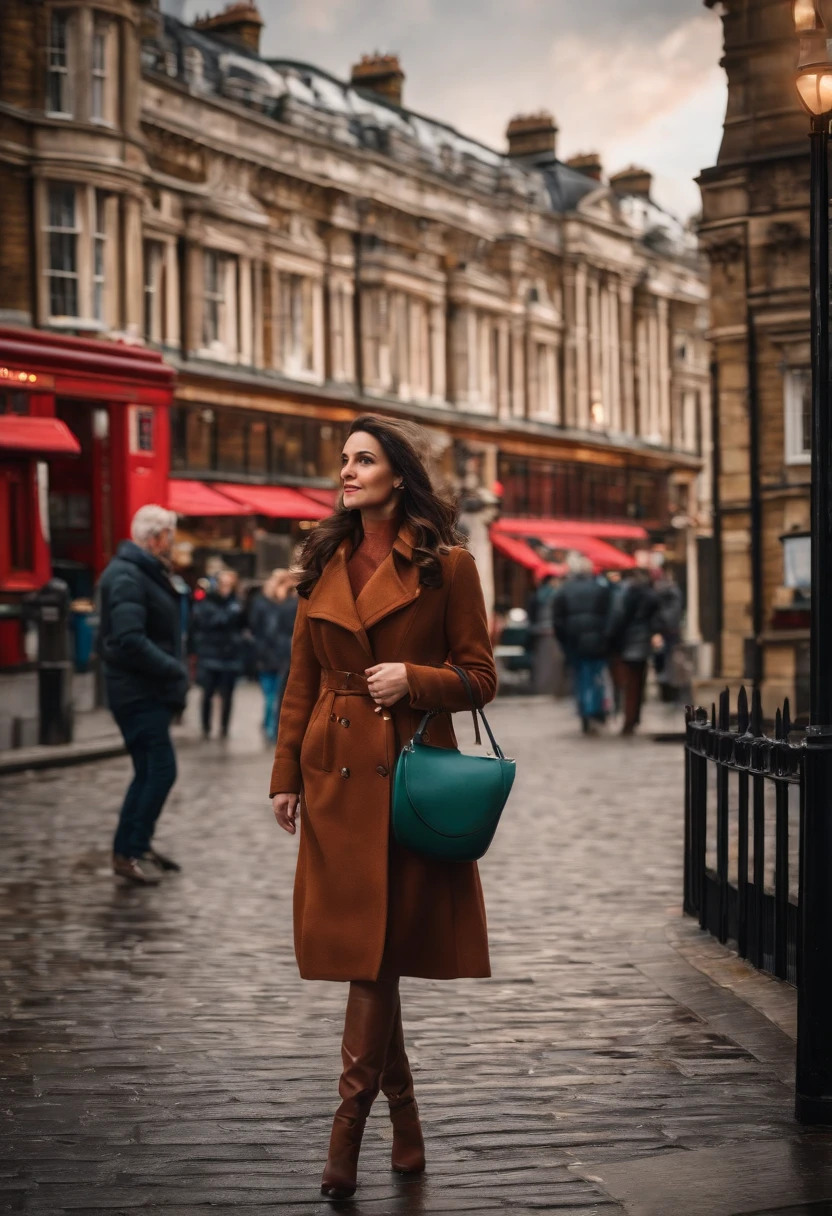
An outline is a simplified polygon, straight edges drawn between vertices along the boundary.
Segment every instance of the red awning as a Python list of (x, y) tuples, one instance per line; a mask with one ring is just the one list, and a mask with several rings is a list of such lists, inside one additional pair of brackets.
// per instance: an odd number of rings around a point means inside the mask
[(0, 450), (9, 450), (28, 453), (36, 455), (45, 454), (79, 455), (81, 449), (79, 442), (65, 423), (60, 419), (49, 417), (36, 417), (13, 415), (1, 415), (0, 420)]
[(557, 577), (565, 575), (567, 571), (566, 566), (544, 560), (526, 541), (492, 532), (491, 536), (492, 544), (497, 552), (532, 572), (538, 579), (544, 575), (551, 574)]
[(493, 532), (506, 533), (516, 536), (530, 536), (548, 539), (551, 534), (577, 536), (600, 537), (606, 539), (619, 539), (648, 540), (648, 534), (641, 525), (612, 522), (543, 518), (518, 518), (502, 517), (492, 527)]
[(319, 520), (331, 515), (331, 509), (315, 502), (297, 489), (285, 486), (243, 485), (220, 483), (215, 488), (234, 501), (248, 508), (249, 513), (290, 520)]
[(253, 509), (242, 505), (204, 483), (188, 480), (171, 479), (169, 483), (168, 496), (168, 508), (183, 516), (240, 516), (254, 514)]
[(602, 540), (596, 537), (584, 536), (562, 536), (555, 545), (555, 541), (545, 543), (552, 543), (553, 547), (571, 549), (590, 559), (594, 563), (596, 571), (632, 569), (637, 564), (634, 558)]

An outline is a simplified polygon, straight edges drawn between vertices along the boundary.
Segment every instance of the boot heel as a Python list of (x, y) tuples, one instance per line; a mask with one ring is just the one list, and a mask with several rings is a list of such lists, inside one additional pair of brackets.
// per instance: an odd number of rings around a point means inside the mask
[(336, 1201), (350, 1198), (356, 1193), (358, 1162), (365, 1124), (365, 1120), (336, 1115), (334, 1119), (327, 1162), (324, 1171), (321, 1184), (321, 1194)]
[(424, 1142), (416, 1100), (411, 1099), (400, 1106), (390, 1108), (390, 1114), (393, 1127), (393, 1143), (391, 1159), (392, 1169), (400, 1174), (416, 1174), (423, 1173), (426, 1167)]

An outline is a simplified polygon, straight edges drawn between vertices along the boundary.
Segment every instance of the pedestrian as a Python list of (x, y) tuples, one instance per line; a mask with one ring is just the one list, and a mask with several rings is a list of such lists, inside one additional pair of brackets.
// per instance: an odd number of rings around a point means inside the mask
[(286, 570), (275, 570), (266, 581), (261, 592), (253, 602), (249, 615), (249, 623), (256, 650), (258, 677), (264, 700), (263, 733), (272, 744), (276, 743), (278, 717), (291, 655), (291, 644), (298, 604), (294, 577)]
[(184, 709), (189, 681), (183, 658), (181, 602), (170, 575), (170, 558), (177, 516), (155, 504), (141, 508), (132, 519), (131, 540), (122, 542), (100, 579), (100, 623), (97, 649), (103, 665), (109, 707), (121, 732), (133, 764), (134, 776), (123, 802), (113, 848), (113, 873), (140, 885), (154, 885), (159, 881), (155, 871), (178, 871), (181, 867), (152, 847), (155, 826), (176, 777), (176, 758), (170, 736), (170, 724)]
[(243, 607), (237, 595), (238, 576), (235, 570), (224, 568), (217, 573), (215, 584), (195, 606), (192, 619), (191, 646), (197, 658), (197, 682), (202, 689), (201, 721), (203, 738), (207, 740), (211, 735), (213, 699), (218, 694), (221, 702), (221, 739), (228, 739), (235, 686), (244, 666), (244, 642), (243, 633), (246, 623)]
[(554, 631), (572, 670), (577, 708), (584, 733), (591, 733), (593, 725), (604, 725), (607, 714), (607, 632), (611, 603), (610, 587), (606, 580), (595, 575), (593, 563), (584, 556), (576, 555), (570, 560), (571, 576), (555, 595), (553, 603)]
[(679, 665), (673, 659), (682, 639), (682, 622), (684, 614), (684, 600), (681, 589), (676, 582), (671, 569), (665, 569), (657, 578), (654, 585), (657, 602), (653, 662), (663, 701), (675, 700), (678, 689), (676, 676)]
[(530, 628), (532, 652), (532, 689), (533, 693), (554, 695), (558, 682), (558, 673), (563, 664), (560, 647), (554, 637), (553, 604), (559, 586), (553, 574), (545, 572), (529, 599), (528, 613)]
[(435, 714), (426, 741), (438, 749), (456, 746), (449, 714), (469, 708), (468, 695), (451, 662), (467, 672), (478, 706), (494, 698), (496, 674), (480, 577), (457, 529), (455, 508), (434, 490), (425, 464), (423, 433), (411, 425), (366, 415), (353, 422), (342, 455), (343, 503), (310, 534), (302, 554), (298, 589), (301, 596), (270, 787), (279, 826), (294, 835), (299, 814), (301, 834), (294, 900), (295, 950), (301, 974), (305, 979), (350, 981), (342, 1046), (341, 1104), (335, 1115), (321, 1191), (333, 1200), (346, 1199), (355, 1192), (358, 1158), (366, 1119), (380, 1088), (387, 1096), (393, 1128), (392, 1165), (400, 1173), (419, 1173), (425, 1168), (424, 1145), (402, 1028), (399, 976), (446, 980), (490, 975), (485, 909), (476, 864), (438, 861), (402, 848), (390, 834), (391, 783), (397, 757), (427, 711)]
[(613, 677), (618, 685), (623, 706), (624, 720), (621, 733), (625, 736), (632, 736), (640, 722), (646, 682), (648, 660), (652, 652), (658, 606), (658, 600), (647, 571), (637, 568), (626, 573), (615, 595), (608, 628), (608, 645), (613, 658), (612, 663)]

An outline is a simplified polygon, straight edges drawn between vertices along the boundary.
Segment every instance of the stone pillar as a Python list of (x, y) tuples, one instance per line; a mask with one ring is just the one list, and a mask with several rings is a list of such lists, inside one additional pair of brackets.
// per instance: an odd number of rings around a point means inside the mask
[(610, 401), (609, 405), (610, 417), (610, 428), (614, 431), (620, 433), (624, 430), (622, 404), (621, 381), (620, 317), (619, 288), (617, 280), (612, 280), (608, 287), (608, 297), (610, 344), (609, 358), (610, 374)]
[(177, 349), (182, 341), (180, 324), (179, 268), (176, 243), (173, 238), (165, 242), (163, 253), (166, 272), (165, 279), (165, 306), (163, 312), (163, 325), (162, 340), (163, 344)]
[(136, 338), (142, 335), (144, 316), (144, 284), (143, 261), (142, 220), (142, 198), (125, 194), (123, 204), (123, 261), (122, 274), (124, 314), (122, 320), (123, 327), (126, 333)]
[(430, 308), (430, 395), (436, 402), (444, 402), (448, 397), (446, 343), (448, 339), (446, 332), (446, 312), (444, 303), (433, 303)]
[(672, 437), (670, 350), (669, 307), (667, 299), (660, 297), (657, 302), (657, 333), (658, 355), (659, 397), (659, 429), (664, 444), (670, 446)]
[(686, 530), (687, 605), (686, 610), (686, 617), (685, 640), (692, 644), (699, 644), (701, 640), (699, 609), (699, 576), (698, 547), (696, 529), (693, 525), (689, 525)]
[(238, 313), (239, 321), (238, 344), (238, 362), (245, 366), (251, 366), (253, 362), (253, 306), (251, 272), (252, 263), (250, 257), (240, 256), (238, 263)]
[(645, 435), (654, 442), (660, 437), (661, 427), (661, 397), (660, 374), (659, 333), (658, 316), (654, 306), (648, 316), (648, 337), (649, 409), (648, 414), (649, 424)]
[(186, 353), (194, 353), (200, 350), (203, 344), (202, 326), (203, 322), (203, 252), (201, 246), (189, 239), (186, 246), (185, 271), (187, 279), (186, 302), (186, 331), (183, 337), (183, 345)]
[(324, 304), (323, 295), (324, 285), (322, 279), (316, 279), (313, 283), (312, 297), (313, 351), (313, 367), (316, 378), (322, 382), (325, 378), (325, 345)]
[(633, 437), (636, 433), (634, 368), (634, 332), (633, 291), (630, 282), (622, 281), (620, 285), (619, 298), (620, 332), (620, 365), (621, 385), (620, 394), (622, 406), (622, 430)]
[(592, 423), (592, 406), (603, 401), (602, 364), (601, 339), (601, 317), (600, 286), (596, 274), (591, 274), (589, 284), (589, 339), (590, 361), (590, 410), (587, 422)]
[(576, 396), (575, 425), (580, 429), (588, 430), (590, 417), (590, 385), (588, 331), (587, 270), (586, 265), (580, 264), (575, 267), (575, 350)]

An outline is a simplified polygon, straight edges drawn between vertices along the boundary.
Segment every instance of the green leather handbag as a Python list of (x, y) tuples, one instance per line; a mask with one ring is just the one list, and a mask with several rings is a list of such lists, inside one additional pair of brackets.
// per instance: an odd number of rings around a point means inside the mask
[(477, 745), (482, 745), (478, 716), (483, 720), (494, 754), (469, 756), (456, 749), (437, 748), (426, 744), (423, 737), (428, 722), (435, 714), (426, 714), (412, 739), (404, 748), (397, 762), (392, 792), (392, 821), (395, 840), (408, 849), (444, 861), (471, 862), (482, 858), (492, 842), (514, 781), (516, 769), (515, 761), (506, 758), (496, 741), (483, 712), (477, 709), (469, 678), (461, 668), (453, 667), (470, 696)]

